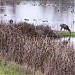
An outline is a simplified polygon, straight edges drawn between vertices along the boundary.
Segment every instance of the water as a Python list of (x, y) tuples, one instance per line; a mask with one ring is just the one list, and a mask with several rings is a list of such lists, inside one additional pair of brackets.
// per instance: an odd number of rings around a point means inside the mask
[[(52, 29), (56, 30), (60, 30), (60, 26), (59, 25), (63, 23), (68, 24), (71, 30), (71, 31), (75, 31), (75, 9), (74, 11), (75, 7), (74, 3), (73, 1), (75, 0), (67, 0), (69, 1), (65, 0), (66, 1), (61, 0), (57, 1), (58, 0), (46, 0), (48, 1), (44, 0), (40, 1), (41, 0), (32, 1), (34, 0), (29, 0), (25, 1), (27, 0), (23, 1), (25, 0), (21, 1), (23, 0), (17, 1), (19, 0), (14, 1), (10, 0), (8, 2), (4, 1), (2, 4), (0, 0), (0, 22), (4, 21), (3, 22), (3, 23), (6, 22), (7, 22), (11, 19), (13, 19), (15, 23), (16, 22), (25, 22), (25, 21), (29, 23), (32, 23), (36, 25), (43, 24), (43, 25), (47, 25), (51, 26)], [(75, 44), (74, 39), (75, 41), (75, 38), (70, 38), (70, 42)]]
[[(1, 2), (0, 7), (0, 19), (7, 22), (11, 19), (12, 19), (17, 22), (24, 21), (22, 22), (26, 21), (23, 19), (28, 19), (28, 21), (26, 22), (33, 23), (36, 25), (42, 24), (46, 25), (50, 25), (52, 29), (60, 30), (58, 29), (60, 29), (59, 25), (62, 23), (68, 24), (71, 30), (71, 31), (75, 31), (75, 23), (74, 12), (75, 14), (73, 3), (72, 5), (70, 1), (67, 6), (67, 3), (62, 4), (63, 2), (62, 0), (61, 0), (58, 2), (54, 0), (50, 0), (44, 1), (44, 0), (41, 2), (40, 0), (32, 1), (33, 0), (27, 1), (21, 1), (23, 0), (19, 1), (14, 1), (14, 2), (11, 0), (9, 2), (5, 2), (2, 4)], [(62, 1), (62, 3), (60, 2)]]
[(61, 42), (63, 42), (65, 44), (69, 44), (73, 46), (74, 46), (75, 49), (75, 37), (63, 37), (62, 39), (61, 37)]

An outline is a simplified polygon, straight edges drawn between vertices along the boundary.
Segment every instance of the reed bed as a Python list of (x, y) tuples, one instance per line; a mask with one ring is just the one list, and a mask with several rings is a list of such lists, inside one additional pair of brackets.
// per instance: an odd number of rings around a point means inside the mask
[(27, 66), (27, 69), (32, 68), (30, 69), (34, 69), (34, 71), (40, 70), (38, 71), (40, 72), (44, 75), (75, 75), (75, 52), (73, 46), (68, 45), (70, 44), (65, 44), (65, 45), (61, 42), (55, 39), (57, 36), (58, 38), (57, 34), (56, 34), (47, 26), (36, 26), (25, 23), (21, 23), (17, 24), (5, 25), (0, 25), (0, 59), (5, 59), (7, 61), (11, 61), (21, 65), (24, 64)]

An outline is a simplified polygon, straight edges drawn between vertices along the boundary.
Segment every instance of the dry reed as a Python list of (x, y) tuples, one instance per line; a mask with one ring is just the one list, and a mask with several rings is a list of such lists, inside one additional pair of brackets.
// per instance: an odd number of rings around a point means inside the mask
[[(40, 71), (44, 74), (42, 75), (75, 75), (75, 55), (74, 48), (69, 45), (70, 44), (65, 44), (65, 45), (61, 42), (60, 42), (55, 39), (53, 39), (52, 40), (53, 36), (56, 36), (55, 32), (54, 34), (53, 31), (48, 27), (44, 27), (40, 26), (36, 27), (32, 25), (25, 23), (18, 23), (20, 24), (15, 24), (4, 26), (6, 25), (0, 25), (0, 59), (4, 59), (8, 61), (12, 61), (17, 63), (20, 64), (27, 64), (27, 68), (28, 67), (34, 68), (35, 71), (39, 70)], [(47, 34), (48, 32), (52, 32), (48, 34)], [(51, 39), (49, 36), (49, 35), (52, 37)], [(46, 34), (44, 34), (46, 31), (47, 33)], [(54, 35), (51, 36), (51, 35), (52, 34)], [(35, 35), (36, 33), (36, 37)], [(41, 36), (42, 34), (42, 38)]]

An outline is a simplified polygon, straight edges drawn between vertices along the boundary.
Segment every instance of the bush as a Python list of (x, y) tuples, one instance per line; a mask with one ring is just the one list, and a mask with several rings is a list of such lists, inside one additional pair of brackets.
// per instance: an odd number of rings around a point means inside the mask
[[(2, 26), (0, 29), (1, 30), (0, 33), (0, 58), (3, 59), (8, 60), (6, 61), (11, 61), (15, 62), (19, 64), (27, 64), (28, 67), (30, 67), (30, 66), (35, 69), (33, 70), (38, 70), (42, 72), (45, 75), (75, 75), (75, 69), (74, 71), (75, 65), (75, 53), (73, 47), (72, 48), (69, 44), (65, 44), (65, 46), (62, 42), (58, 41), (55, 39), (52, 40), (51, 38), (46, 36), (45, 38), (41, 37), (41, 34), (40, 37), (36, 36), (38, 37), (33, 37), (33, 36), (31, 37), (32, 33), (33, 35), (32, 31), (35, 32), (37, 32), (38, 35), (38, 33), (40, 34), (39, 32), (38, 32), (37, 31), (42, 29), (42, 33), (48, 32), (53, 31), (48, 27), (46, 27), (46, 28), (42, 26), (40, 27), (38, 26), (36, 27), (32, 25), (31, 27), (30, 24), (26, 26), (25, 26), (24, 22), (23, 25), (21, 22), (21, 24), (9, 26), (10, 25), (6, 26)], [(23, 29), (24, 27), (24, 31)]]

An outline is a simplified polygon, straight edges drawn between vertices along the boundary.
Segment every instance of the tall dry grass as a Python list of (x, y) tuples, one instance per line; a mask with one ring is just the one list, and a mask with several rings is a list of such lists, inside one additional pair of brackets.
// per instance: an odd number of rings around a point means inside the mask
[[(75, 52), (73, 47), (68, 44), (65, 44), (65, 46), (62, 42), (55, 40), (57, 39), (51, 39), (55, 36), (56, 38), (56, 34), (54, 33), (53, 32), (49, 27), (45, 27), (41, 26), (36, 27), (33, 25), (32, 25), (25, 23), (19, 23), (19, 24), (5, 25), (0, 25), (0, 59), (4, 59), (8, 61), (12, 61), (15, 62), (19, 64), (26, 64), (28, 68), (30, 68), (28, 67), (34, 68), (35, 71), (39, 70), (39, 71), (43, 73), (43, 75), (75, 75)], [(45, 35), (45, 31), (46, 32), (51, 32), (47, 34), (47, 33)]]

